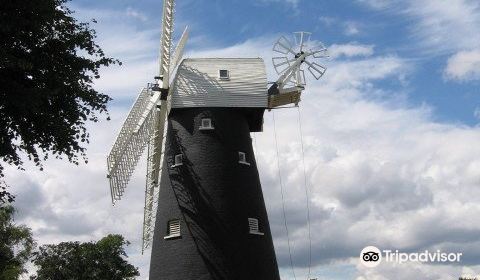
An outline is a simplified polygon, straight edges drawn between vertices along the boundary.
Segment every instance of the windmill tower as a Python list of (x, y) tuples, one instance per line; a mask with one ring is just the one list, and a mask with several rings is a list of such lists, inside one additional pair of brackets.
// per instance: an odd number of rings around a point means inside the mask
[(273, 58), (274, 67), (281, 77), (267, 90), (265, 64), (261, 58), (214, 58), (182, 59), (182, 52), (188, 37), (186, 28), (172, 57), (170, 53), (173, 32), (174, 0), (165, 0), (163, 8), (163, 25), (161, 45), (159, 75), (155, 77), (156, 83), (148, 86), (141, 91), (126, 120), (108, 157), (108, 169), (113, 203), (119, 200), (144, 149), (148, 147), (143, 236), (143, 249), (152, 246), (150, 280), (201, 279), (280, 280), (269, 224), (250, 136), (251, 132), (262, 131), (264, 110), (291, 104), (298, 104), (305, 85), (305, 75), (301, 67), (306, 64), (310, 73), (319, 79), (326, 69), (308, 59), (326, 56), (326, 49), (321, 47), (314, 50), (307, 47), (309, 33), (303, 32), (296, 33), (297, 41), (295, 45), (282, 36), (273, 47), (278, 56)]

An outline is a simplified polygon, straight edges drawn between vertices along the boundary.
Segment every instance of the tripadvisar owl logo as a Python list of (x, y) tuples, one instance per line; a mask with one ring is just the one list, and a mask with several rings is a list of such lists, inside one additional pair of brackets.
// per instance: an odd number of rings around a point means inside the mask
[(377, 247), (373, 246), (367, 246), (361, 251), (360, 256), (360, 262), (365, 266), (370, 268), (378, 266), (381, 262), (382, 258), (381, 252)]
[(375, 262), (379, 260), (379, 254), (375, 252), (371, 251), (367, 252), (362, 254), (364, 255), (362, 257), (365, 262), (375, 261), (373, 262)]

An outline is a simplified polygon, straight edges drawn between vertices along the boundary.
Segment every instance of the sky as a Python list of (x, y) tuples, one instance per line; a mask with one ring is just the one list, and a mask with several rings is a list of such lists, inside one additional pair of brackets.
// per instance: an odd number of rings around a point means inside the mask
[[(478, 222), (480, 189), (480, 111), (480, 2), (467, 0), (356, 0), (352, 1), (288, 0), (177, 0), (175, 23), (177, 40), (186, 24), (191, 30), (184, 57), (264, 57), (269, 82), (277, 78), (271, 62), (273, 44), (282, 35), (289, 36), (296, 31), (310, 31), (314, 40), (321, 41), (329, 49), (330, 58), (319, 61), (329, 69), (319, 82), (309, 77), (299, 108), (276, 110), (265, 114), (264, 132), (253, 134), (257, 161), (282, 279), (307, 279), (309, 250), (303, 165), (304, 159), (310, 206), (312, 255), (311, 276), (322, 280), (455, 279), (462, 275), (480, 275), (480, 226)], [(77, 18), (87, 21), (95, 17), (98, 43), (108, 55), (120, 59), (124, 64), (103, 69), (95, 88), (113, 97), (109, 110), (112, 120), (87, 125), (91, 135), (88, 151), (89, 163), (78, 166), (57, 160), (49, 160), (42, 171), (28, 163), (25, 171), (6, 168), (6, 179), (17, 196), (17, 222), (30, 226), (39, 244), (76, 240), (96, 240), (109, 233), (120, 233), (133, 243), (128, 248), (129, 260), (141, 269), (141, 279), (148, 279), (149, 252), (141, 255), (145, 165), (142, 160), (121, 202), (112, 208), (106, 174), (106, 157), (125, 117), (139, 90), (156, 76), (162, 0), (75, 0), (69, 3)], [(428, 251), (463, 252), (462, 262), (453, 264), (408, 262), (401, 264), (382, 262), (377, 268), (366, 268), (357, 261), (362, 248), (370, 245), (410, 253)], [(275, 146), (274, 124), (277, 132), (280, 168), (285, 187), (286, 216), (290, 234), (293, 269), (290, 265), (283, 216)], [(301, 151), (301, 135), (306, 152), (303, 160)]]

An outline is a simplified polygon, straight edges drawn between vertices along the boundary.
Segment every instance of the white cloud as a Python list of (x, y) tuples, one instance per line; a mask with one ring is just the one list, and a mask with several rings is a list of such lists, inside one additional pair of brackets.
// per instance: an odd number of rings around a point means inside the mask
[(399, 80), (403, 78), (402, 74), (410, 67), (400, 59), (393, 56), (387, 56), (385, 57), (373, 57), (369, 59), (345, 62), (335, 61), (327, 64), (331, 67), (327, 70), (329, 74), (325, 79), (328, 79), (329, 84), (333, 87), (337, 87), (342, 91), (359, 89), (363, 89), (367, 92), (371, 89), (371, 95), (373, 95), (374, 88), (372, 88), (372, 82), (389, 77)]
[(476, 36), (480, 26), (480, 2), (473, 0), (456, 0), (447, 2), (443, 1), (427, 0), (418, 1), (414, 0), (401, 1), (395, 0), (359, 0), (358, 2), (363, 3), (375, 9), (386, 11), (390, 13), (399, 15), (408, 20), (408, 26), (411, 36), (408, 38), (406, 46), (413, 50), (418, 50), (424, 54), (441, 55), (451, 55), (448, 61), (447, 66), (444, 70), (445, 77), (449, 79), (463, 81), (476, 79), (480, 76), (478, 68), (480, 63), (479, 55), (480, 41), (480, 36)]
[(296, 7), (297, 7), (299, 2), (301, 1), (299, 0), (283, 0), (286, 2)]
[[(393, 108), (387, 105), (366, 99), (362, 73), (350, 70), (347, 78), (358, 82), (339, 83), (339, 79), (327, 75), (324, 84), (308, 89), (302, 104), (303, 125), (306, 136), (307, 172), (314, 205), (311, 212), (313, 225), (314, 262), (319, 265), (358, 254), (361, 248), (371, 243), (384, 248), (419, 250), (426, 247), (447, 246), (451, 250), (459, 250), (474, 259), (476, 247), (468, 248), (477, 242), (480, 228), (469, 222), (480, 213), (480, 209), (475, 202), (480, 150), (470, 146), (480, 139), (480, 130), (440, 124), (430, 121), (430, 111), (426, 108)], [(290, 179), (286, 182), (288, 216), (294, 240), (294, 258), (299, 266), (305, 263), (307, 244), (305, 238), (305, 219), (301, 214), (303, 206), (301, 162), (296, 122), (296, 111), (276, 113), (278, 136), (282, 143), (280, 160), (284, 174)], [(272, 141), (271, 117), (267, 116), (264, 133), (257, 136), (260, 153), (260, 168), (268, 205), (273, 209), (279, 208), (278, 183), (275, 178), (274, 157), (269, 145)], [(367, 279), (409, 279), (409, 267), (393, 267), (390, 271), (358, 271)], [(270, 209), (276, 236), (276, 244), (284, 244), (285, 238), (282, 230), (278, 211)], [(435, 267), (419, 266), (423, 279), (445, 279), (437, 277), (443, 273)], [(385, 67), (372, 77), (393, 77), (399, 68)], [(285, 247), (280, 245), (277, 252), (282, 265), (288, 265)], [(381, 64), (382, 60), (377, 58), (376, 62), (361, 62), (365, 65)], [(459, 274), (458, 268), (449, 266), (453, 276)], [(331, 67), (328, 74), (337, 73), (337, 68)], [(365, 67), (365, 74), (374, 68)], [(303, 227), (298, 225), (303, 219)]]
[(373, 8), (378, 9), (382, 9), (386, 8), (390, 5), (392, 1), (390, 0), (357, 0), (358, 2), (366, 4)]
[(81, 20), (86, 21), (93, 17), (99, 22), (93, 26), (98, 34), (97, 41), (107, 56), (120, 60), (123, 64), (100, 69), (100, 79), (95, 81), (95, 86), (98, 90), (111, 96), (115, 99), (134, 99), (138, 93), (138, 89), (153, 81), (153, 77), (157, 74), (160, 26), (151, 29), (145, 28), (138, 28), (135, 23), (140, 18), (146, 19), (143, 14), (131, 8), (123, 10), (89, 9), (71, 4), (76, 12), (76, 16)]
[(473, 114), (475, 118), (478, 118), (476, 119), (480, 120), (480, 107), (476, 107)]
[(148, 20), (147, 16), (144, 14), (130, 7), (129, 6), (126, 10), (126, 15), (130, 17), (135, 18), (139, 20), (144, 22)]
[(462, 81), (471, 80), (476, 80), (480, 79), (480, 49), (469, 51), (462, 51), (457, 53), (448, 59), (444, 74), (447, 79), (458, 80)]
[(133, 100), (139, 92), (140, 88), (145, 87), (148, 82), (153, 82), (153, 79), (157, 72), (158, 63), (154, 60), (146, 61), (147, 60), (133, 61), (125, 60), (122, 66), (113, 66), (108, 69), (101, 69), (100, 74), (101, 78), (95, 83), (95, 87), (99, 90), (108, 94), (116, 100), (117, 99), (123, 100), (124, 99), (129, 99)]
[(264, 3), (270, 2), (274, 2), (290, 4), (290, 5), (297, 6), (300, 1), (301, 0), (260, 0), (260, 2), (266, 2)]
[(344, 25), (344, 34), (349, 36), (356, 35), (360, 33), (360, 31), (357, 23), (353, 22), (346, 22)]
[(143, 27), (139, 28), (137, 24), (138, 19), (147, 19), (145, 15), (130, 7), (125, 10), (91, 9), (70, 4), (75, 12), (76, 17), (83, 21), (88, 21), (93, 17), (98, 23), (92, 26), (96, 31), (98, 35), (98, 42), (107, 55), (124, 59), (143, 59), (157, 56), (158, 46), (158, 39), (161, 27), (160, 24), (151, 29)]
[[(395, 248), (422, 248), (432, 246), (448, 246), (466, 251), (467, 256), (475, 251), (462, 246), (476, 241), (475, 232), (480, 232), (480, 228), (468, 223), (480, 211), (471, 195), (476, 183), (479, 149), (472, 150), (470, 144), (480, 140), (480, 130), (473, 128), (459, 127), (437, 123), (431, 120), (431, 112), (428, 107), (410, 108), (389, 103), (371, 100), (372, 93), (379, 89), (372, 85), (375, 80), (398, 79), (410, 69), (401, 59), (393, 57), (373, 57), (349, 62), (332, 62), (324, 80), (310, 85), (304, 95), (302, 106), (303, 125), (306, 135), (307, 173), (313, 196), (314, 259), (317, 264), (326, 263), (357, 254), (363, 246), (372, 243), (379, 246)], [(301, 166), (300, 149), (297, 131), (296, 115), (294, 111), (276, 112), (278, 136), (282, 143), (280, 160), (283, 172), (287, 174), (288, 220), (291, 224), (295, 259), (298, 265), (305, 264), (306, 249), (305, 230), (299, 223), (305, 225)], [(280, 201), (274, 159), (272, 132), (272, 118), (266, 115), (265, 132), (256, 135), (259, 148), (260, 170), (273, 225), (280, 263), (288, 267), (284, 235), (278, 210)], [(382, 271), (375, 277), (365, 271), (364, 279), (409, 279), (408, 268), (395, 267), (390, 272)], [(431, 280), (442, 274), (426, 266), (420, 266), (421, 275), (428, 275)], [(454, 267), (448, 267), (453, 276), (460, 272)], [(396, 278), (391, 275), (407, 275), (401, 278)]]
[(319, 18), (320, 22), (321, 22), (327, 26), (330, 26), (337, 21), (335, 18), (326, 16), (322, 16), (320, 17)]
[(418, 19), (417, 25), (413, 29), (414, 38), (423, 43), (425, 47), (440, 51), (448, 51), (478, 47), (480, 44), (480, 36), (474, 36), (478, 31), (480, 24), (480, 4), (478, 1), (462, 0), (451, 1), (447, 3), (440, 1), (428, 0), (430, 1), (410, 1), (409, 6), (405, 12), (410, 15)]
[(374, 52), (374, 46), (372, 45), (365, 45), (354, 43), (351, 43), (347, 44), (343, 44), (339, 45), (335, 44), (331, 45), (328, 49), (329, 56), (333, 59), (338, 58), (344, 56), (344, 57), (367, 56), (371, 56)]
[(480, 37), (475, 35), (478, 31), (480, 24), (480, 2), (473, 0), (456, 0), (447, 2), (443, 1), (427, 0), (418, 1), (414, 0), (398, 1), (400, 0), (358, 0), (363, 3), (375, 9), (379, 9), (402, 16), (407, 21), (411, 33), (411, 37), (408, 41), (408, 46), (415, 46), (420, 45), (423, 52), (434, 53), (449, 53), (461, 50), (476, 48), (480, 45)]
[(444, 265), (429, 265), (414, 263), (406, 263), (399, 265), (400, 264), (395, 265), (383, 263), (374, 269), (370, 269), (358, 266), (358, 269), (362, 271), (362, 275), (355, 279), (358, 280), (388, 280), (392, 279), (405, 280), (411, 279), (434, 280), (445, 280), (458, 279), (462, 274), (462, 266), (455, 267)]

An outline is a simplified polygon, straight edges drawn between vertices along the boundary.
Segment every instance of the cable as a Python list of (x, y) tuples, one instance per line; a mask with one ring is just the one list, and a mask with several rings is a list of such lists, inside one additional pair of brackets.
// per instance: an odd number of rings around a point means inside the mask
[(300, 136), (301, 144), (302, 159), (303, 165), (304, 185), (306, 198), (307, 214), (308, 239), (309, 241), (309, 258), (308, 275), (307, 280), (310, 279), (311, 274), (312, 256), (312, 249), (311, 230), (310, 211), (309, 200), (310, 200), (309, 196), (309, 192), (307, 182), (306, 170), (305, 159), (304, 148), (303, 137), (301, 121), (301, 114), (300, 109), (301, 108), (297, 107), (298, 111), (298, 120)]
[(286, 230), (288, 249), (291, 268), (294, 279), (296, 280), (296, 278), (294, 268), (292, 255), (291, 251), (290, 240), (287, 222), (286, 215), (285, 205), (284, 192), (283, 184), (281, 175), (279, 159), (279, 152), (277, 138), (276, 127), (275, 118), (275, 114), (276, 113), (272, 112), (273, 114), (274, 134), (276, 150), (277, 166), (280, 185), (282, 202), (282, 209), (284, 221), (285, 230)]

